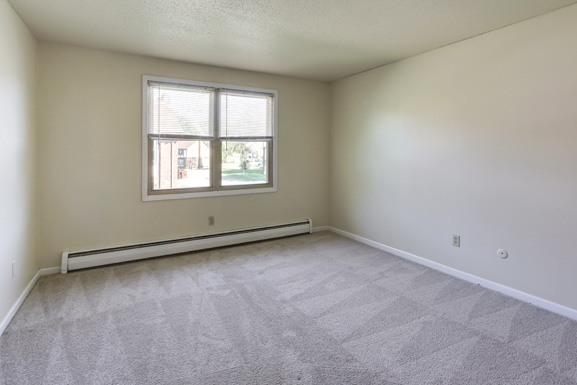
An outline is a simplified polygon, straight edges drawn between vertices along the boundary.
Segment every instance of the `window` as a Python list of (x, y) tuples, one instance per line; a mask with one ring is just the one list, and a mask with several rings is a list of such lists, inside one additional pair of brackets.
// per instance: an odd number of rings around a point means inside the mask
[(276, 139), (275, 132), (277, 91), (155, 77), (143, 76), (143, 200), (173, 199), (238, 194), (270, 192), (276, 191)]

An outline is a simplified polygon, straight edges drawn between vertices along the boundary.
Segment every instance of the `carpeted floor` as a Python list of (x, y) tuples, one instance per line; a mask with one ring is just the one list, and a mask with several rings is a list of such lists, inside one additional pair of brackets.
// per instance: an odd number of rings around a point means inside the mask
[(500, 384), (568, 385), (577, 383), (577, 323), (565, 318), (330, 233), (325, 232), (272, 241), (45, 277), (40, 280), (0, 340), (0, 384), (426, 384), (483, 385)]

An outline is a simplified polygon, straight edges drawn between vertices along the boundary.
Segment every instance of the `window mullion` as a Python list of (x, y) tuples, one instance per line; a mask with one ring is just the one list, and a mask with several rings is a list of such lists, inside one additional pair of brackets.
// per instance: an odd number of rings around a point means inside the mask
[(220, 101), (220, 90), (215, 88), (214, 113), (213, 117), (214, 119), (214, 139), (211, 143), (211, 149), (213, 153), (212, 159), (213, 163), (211, 169), (211, 175), (212, 185), (214, 190), (219, 190), (221, 189), (222, 161), (222, 147), (220, 139), (220, 110), (221, 106)]

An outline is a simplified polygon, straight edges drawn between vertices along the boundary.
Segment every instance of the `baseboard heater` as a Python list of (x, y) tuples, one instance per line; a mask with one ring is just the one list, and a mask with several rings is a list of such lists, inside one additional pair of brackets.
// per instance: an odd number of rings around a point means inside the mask
[(263, 227), (198, 236), (123, 246), (84, 251), (73, 252), (65, 251), (62, 255), (61, 273), (65, 275), (68, 271), (106, 265), (156, 257), (219, 247), (290, 236), (312, 232), (312, 221), (308, 219), (303, 221)]

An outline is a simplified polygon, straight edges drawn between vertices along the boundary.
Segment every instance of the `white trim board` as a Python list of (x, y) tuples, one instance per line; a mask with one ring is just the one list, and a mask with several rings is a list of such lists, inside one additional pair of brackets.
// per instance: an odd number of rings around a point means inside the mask
[(44, 276), (48, 275), (59, 274), (61, 269), (59, 266), (55, 266), (57, 267), (43, 268), (39, 270), (40, 276)]
[(508, 296), (524, 302), (529, 303), (541, 308), (577, 321), (577, 310), (565, 306), (501, 284), (456, 269), (398, 249), (388, 246), (334, 227), (329, 227), (328, 230), (332, 232), (402, 258), (433, 269), (472, 283), (480, 285), (491, 290), (499, 292)]
[(0, 324), (0, 336), (2, 335), (18, 311), (24, 302), (24, 301), (40, 277), (41, 275), (54, 274), (52, 273), (45, 273), (43, 274), (43, 270), (51, 270), (49, 269), (39, 269), (34, 276), (26, 286), (14, 304), (10, 309)]
[(0, 324), (0, 336), (2, 335), (21, 306), (26, 298), (33, 288), (37, 282), (40, 276), (55, 274), (60, 272), (60, 267), (52, 267), (38, 270), (37, 272), (27, 285), (23, 291), (9, 311)]
[(4, 318), (0, 324), (0, 335), (2, 335), (28, 295), (38, 280), (40, 276), (40, 269), (27, 285), (12, 307), (10, 309), (8, 313)]

